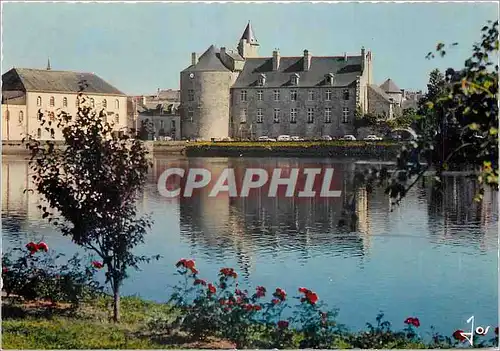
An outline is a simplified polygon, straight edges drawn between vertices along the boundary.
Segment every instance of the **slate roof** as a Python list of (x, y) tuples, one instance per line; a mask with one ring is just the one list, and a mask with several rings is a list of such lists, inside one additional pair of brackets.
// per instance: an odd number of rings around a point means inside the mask
[(198, 61), (195, 65), (191, 65), (182, 72), (210, 71), (214, 71), (225, 72), (230, 71), (222, 62), (220, 58), (220, 49), (212, 45), (199, 57)]
[(226, 51), (226, 54), (232, 58), (233, 60), (238, 61), (244, 61), (245, 59), (236, 52)]
[(401, 89), (394, 83), (394, 81), (389, 78), (381, 85), (380, 86), (381, 89), (387, 93), (401, 93)]
[(246, 59), (244, 67), (232, 88), (241, 88), (257, 86), (259, 77), (262, 73), (266, 75), (265, 87), (269, 88), (287, 86), (291, 84), (290, 80), (293, 73), (300, 75), (298, 87), (311, 87), (325, 85), (325, 74), (334, 73), (333, 87), (340, 87), (348, 86), (356, 81), (357, 77), (362, 74), (362, 56), (349, 56), (345, 62), (344, 56), (332, 57), (316, 57), (312, 56), (310, 68), (307, 72), (303, 70), (303, 57), (281, 57), (278, 71), (272, 71), (272, 57), (254, 58), (250, 58)]
[(125, 94), (102, 79), (98, 76), (92, 73), (84, 73), (78, 72), (20, 68), (13, 68), (2, 75), (2, 91), (17, 90), (22, 86), (23, 90), (34, 92), (38, 91), (43, 92), (69, 92), (74, 93), (79, 91), (79, 82), (85, 79), (87, 86), (84, 93), (91, 93), (111, 95), (125, 95)]
[(388, 102), (393, 102), (393, 99), (385, 92), (378, 86), (374, 84), (370, 84), (372, 85), (368, 85), (368, 88)]
[(247, 25), (247, 26), (244, 31), (240, 40), (245, 39), (246, 39), (248, 43), (257, 43), (257, 40), (255, 36), (252, 28), (250, 22)]

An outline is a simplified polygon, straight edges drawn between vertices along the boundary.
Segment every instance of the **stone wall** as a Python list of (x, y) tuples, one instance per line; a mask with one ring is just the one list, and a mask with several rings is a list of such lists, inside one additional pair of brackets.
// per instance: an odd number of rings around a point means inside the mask
[[(355, 85), (349, 88), (349, 100), (343, 100), (343, 88), (331, 87), (309, 88), (303, 87), (269, 88), (264, 87), (239, 89), (232, 89), (232, 102), (233, 137), (252, 137), (256, 138), (263, 136), (276, 137), (280, 135), (288, 135), (304, 137), (319, 137), (323, 135), (329, 135), (339, 137), (354, 132), (353, 124), (356, 106)], [(349, 118), (348, 123), (343, 123), (342, 112), (344, 107), (349, 108)], [(292, 107), (297, 109), (296, 123), (290, 123), (290, 114)], [(325, 123), (325, 111), (326, 107), (331, 108), (331, 123)], [(314, 123), (308, 123), (308, 108), (314, 108)], [(260, 107), (264, 116), (261, 124), (257, 122), (257, 113)], [(279, 108), (279, 123), (274, 122), (274, 108)], [(247, 101), (241, 101), (241, 90), (247, 90)], [(293, 90), (297, 91), (297, 101), (291, 101), (290, 94)], [(325, 100), (325, 93), (329, 89), (332, 94), (330, 102)], [(274, 100), (274, 90), (279, 90), (280, 94), (279, 102)], [(242, 123), (242, 109), (247, 109), (246, 122)], [(314, 101), (309, 101), (309, 91), (314, 91)], [(262, 100), (258, 100), (258, 90), (262, 90)]]

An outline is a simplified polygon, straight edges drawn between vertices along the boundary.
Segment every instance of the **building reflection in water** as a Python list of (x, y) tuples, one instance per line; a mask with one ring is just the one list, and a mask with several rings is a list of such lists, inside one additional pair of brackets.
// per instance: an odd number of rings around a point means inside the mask
[[(429, 220), (429, 232), (435, 241), (444, 244), (449, 243), (455, 245), (476, 246), (483, 250), (491, 249), (496, 242), (493, 236), (497, 235), (498, 207), (497, 192), (485, 188), (484, 200), (480, 202), (473, 201), (479, 189), (476, 179), (471, 177), (455, 176), (449, 176), (444, 179), (441, 190), (433, 189), (431, 185), (426, 187), (428, 197), (427, 204)], [(474, 230), (478, 226), (481, 230)]]
[[(240, 270), (249, 273), (252, 269), (252, 258), (257, 252), (271, 254), (275, 251), (299, 252), (304, 261), (313, 254), (337, 254), (363, 257), (369, 249), (370, 228), (368, 210), (368, 197), (365, 189), (356, 192), (355, 209), (358, 219), (358, 232), (350, 232), (337, 226), (348, 197), (345, 187), (349, 185), (346, 180), (353, 175), (354, 164), (331, 164), (329, 160), (322, 160), (325, 166), (335, 168), (331, 190), (342, 190), (342, 198), (309, 198), (285, 197), (286, 187), (278, 187), (278, 196), (269, 198), (267, 186), (257, 189), (247, 197), (230, 197), (226, 191), (215, 198), (209, 197), (210, 185), (190, 198), (180, 198), (179, 202), (182, 233), (193, 245), (202, 246), (209, 252), (211, 257), (222, 257), (229, 252), (234, 252), (240, 261)], [(250, 168), (264, 168), (271, 174), (274, 169), (279, 168), (285, 169), (281, 176), (286, 177), (286, 169), (297, 168), (317, 168), (320, 160), (308, 161), (289, 159), (284, 160), (268, 159), (193, 159), (187, 164), (191, 168), (209, 168), (216, 179), (225, 168), (234, 168), (238, 190), (245, 171)]]
[[(313, 255), (330, 255), (363, 257), (369, 253), (374, 229), (380, 234), (390, 230), (390, 221), (398, 221), (389, 213), (387, 198), (382, 188), (368, 194), (365, 188), (354, 191), (353, 209), (357, 218), (355, 231), (338, 225), (345, 207), (349, 207), (352, 190), (352, 177), (355, 169), (362, 167), (352, 162), (336, 163), (329, 159), (255, 158), (156, 158), (146, 190), (139, 200), (139, 208), (145, 212), (153, 211), (159, 203), (172, 202), (178, 209), (181, 237), (195, 249), (211, 259), (222, 263), (229, 257), (234, 257), (238, 261), (240, 271), (247, 275), (252, 273), (257, 255), (273, 256), (277, 251), (299, 255), (298, 259), (305, 262)], [(420, 219), (429, 224), (427, 234), (434, 243), (477, 247), (481, 250), (491, 249), (496, 243), (498, 214), (497, 193), (486, 190), (483, 203), (474, 203), (473, 199), (477, 189), (474, 179), (462, 177), (450, 177), (445, 180), (443, 192), (434, 191), (429, 184), (419, 184), (409, 195), (407, 206), (416, 201), (427, 208), (427, 217)], [(212, 186), (224, 169), (233, 167), (239, 187), (245, 171), (250, 168), (264, 168), (271, 171), (277, 168), (284, 169), (282, 176), (286, 176), (291, 168), (317, 168), (319, 163), (335, 169), (331, 189), (343, 191), (341, 198), (298, 198), (285, 196), (285, 187), (278, 187), (278, 197), (269, 197), (267, 187), (254, 190), (245, 198), (233, 198), (223, 191), (216, 197), (208, 197)], [(25, 223), (45, 223), (37, 206), (44, 203), (36, 192), (24, 192), (24, 189), (33, 187), (28, 165), (24, 159), (3, 158), (2, 163), (2, 210), (3, 226), (9, 233), (19, 233)], [(171, 167), (188, 168), (206, 168), (212, 172), (212, 181), (208, 187), (194, 192), (191, 198), (162, 198), (157, 189), (157, 180), (164, 170)], [(169, 177), (168, 182), (173, 189), (181, 186), (183, 181), (180, 177)], [(153, 219), (162, 213), (153, 213)]]

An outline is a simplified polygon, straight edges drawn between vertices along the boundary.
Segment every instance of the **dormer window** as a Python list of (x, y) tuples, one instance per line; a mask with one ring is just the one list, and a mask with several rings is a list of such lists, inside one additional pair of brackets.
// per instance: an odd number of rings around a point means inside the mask
[(294, 85), (298, 85), (299, 81), (299, 75), (295, 73), (293, 75), (292, 73), (291, 80), (291, 84)]
[(328, 73), (330, 74), (325, 75), (325, 80), (326, 84), (332, 86), (334, 81), (334, 77), (333, 73)]
[(259, 77), (258, 82), (259, 86), (264, 86), (265, 84), (266, 78), (265, 74), (261, 74)]

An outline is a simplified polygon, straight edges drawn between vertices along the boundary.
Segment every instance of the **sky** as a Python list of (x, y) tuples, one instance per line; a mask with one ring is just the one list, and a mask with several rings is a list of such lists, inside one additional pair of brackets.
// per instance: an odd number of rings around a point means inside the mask
[[(480, 40), (480, 30), (488, 21), (498, 19), (498, 5), (494, 3), (335, 3), (328, 4), (296, 3), (211, 3), (3, 3), (2, 22), (2, 74), (14, 67), (45, 69), (49, 57), (53, 70), (69, 70), (83, 72), (93, 72), (128, 95), (154, 94), (158, 89), (179, 89), (179, 72), (190, 65), (192, 52), (202, 53), (212, 44), (218, 47), (235, 48), (249, 20), (260, 44), (259, 55), (272, 57), (272, 51), (278, 48), (282, 56), (301, 56), (306, 48), (312, 55), (331, 56), (359, 53), (362, 46), (372, 51), (374, 82), (381, 85), (387, 78), (393, 79), (400, 88), (412, 90), (425, 89), (429, 73), (433, 68), (462, 67), (465, 60), (471, 55), (473, 43)], [(445, 58), (425, 59), (426, 54), (435, 48), (437, 42), (458, 43)]]

